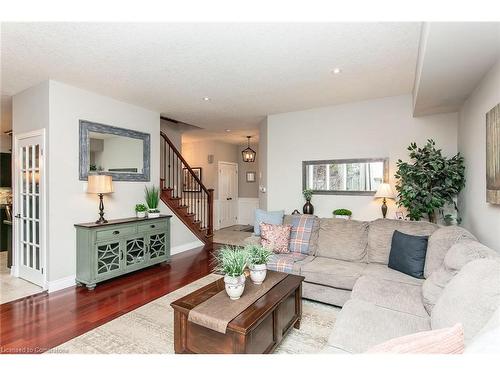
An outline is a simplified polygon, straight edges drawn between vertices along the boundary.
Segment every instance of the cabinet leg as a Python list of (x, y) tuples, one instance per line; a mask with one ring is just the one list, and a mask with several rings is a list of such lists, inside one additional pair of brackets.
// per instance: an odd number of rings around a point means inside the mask
[(92, 284), (87, 284), (86, 286), (89, 291), (94, 290), (94, 289), (96, 286), (96, 284), (94, 283)]
[(81, 282), (77, 281), (76, 282), (76, 286), (79, 287), (83, 286), (83, 284)]

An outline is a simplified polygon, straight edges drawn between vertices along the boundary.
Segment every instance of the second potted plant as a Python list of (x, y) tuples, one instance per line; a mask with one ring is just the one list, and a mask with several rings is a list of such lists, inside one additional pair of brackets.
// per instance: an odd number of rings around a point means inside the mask
[(154, 185), (150, 188), (146, 187), (145, 190), (145, 200), (148, 207), (148, 217), (151, 218), (157, 218), (160, 216), (160, 212), (158, 208), (159, 202), (159, 189), (157, 188)]
[(269, 250), (259, 245), (248, 244), (245, 249), (248, 255), (248, 265), (250, 272), (250, 277), (253, 283), (257, 285), (262, 284), (266, 277), (267, 273), (267, 263), (272, 255), (272, 251)]
[(313, 193), (313, 190), (309, 189), (305, 189), (303, 192), (303, 195), (306, 201), (306, 202), (303, 207), (303, 213), (306, 214), (311, 214), (311, 216), (314, 212), (314, 208), (310, 201), (311, 201)]
[(334, 214), (335, 218), (339, 218), (348, 220), (350, 219), (352, 215), (352, 211), (351, 211), (347, 209), (337, 209), (333, 211), (333, 216)]
[(136, 214), (137, 218), (144, 218), (146, 215), (147, 207), (143, 204), (136, 204), (135, 209)]
[(248, 255), (247, 250), (233, 246), (223, 246), (215, 253), (215, 260), (217, 265), (215, 270), (224, 274), (225, 290), (231, 300), (238, 300), (243, 293), (246, 279), (244, 273), (247, 265)]

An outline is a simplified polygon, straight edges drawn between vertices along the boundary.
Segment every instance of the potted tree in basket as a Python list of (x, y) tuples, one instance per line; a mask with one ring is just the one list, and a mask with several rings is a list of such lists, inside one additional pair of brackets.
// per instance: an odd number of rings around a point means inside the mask
[(145, 187), (145, 200), (148, 207), (148, 217), (151, 218), (158, 218), (160, 214), (160, 212), (158, 208), (159, 202), (159, 189), (154, 186), (150, 187), (152, 188)]
[(262, 284), (267, 274), (267, 263), (272, 255), (272, 251), (269, 250), (259, 245), (249, 244), (244, 248), (248, 255), (248, 260), (250, 273), (250, 277), (253, 283), (257, 285)]
[(337, 218), (349, 220), (351, 217), (352, 213), (353, 212), (347, 209), (337, 209), (333, 211), (333, 215)]
[(231, 300), (238, 300), (243, 293), (245, 286), (245, 281), (246, 279), (244, 274), (248, 259), (248, 253), (242, 248), (231, 246), (222, 246), (215, 254), (216, 267), (215, 270), (224, 274), (225, 290)]
[(144, 218), (146, 215), (147, 208), (146, 205), (142, 204), (136, 204), (135, 209), (136, 214), (137, 218)]

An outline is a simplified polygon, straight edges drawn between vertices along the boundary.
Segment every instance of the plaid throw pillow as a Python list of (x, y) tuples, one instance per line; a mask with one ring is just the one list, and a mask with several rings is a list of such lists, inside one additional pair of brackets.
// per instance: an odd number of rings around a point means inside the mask
[(299, 253), (308, 255), (310, 251), (310, 247), (309, 244), (312, 232), (316, 217), (309, 215), (298, 215), (292, 219), (292, 226), (289, 245), (289, 251), (293, 253)]

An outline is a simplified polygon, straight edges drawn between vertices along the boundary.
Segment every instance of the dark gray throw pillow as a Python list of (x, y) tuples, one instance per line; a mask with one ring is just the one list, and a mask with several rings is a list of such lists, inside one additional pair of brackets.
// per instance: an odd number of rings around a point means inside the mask
[(393, 235), (392, 240), (388, 267), (411, 276), (422, 279), (424, 278), (424, 269), (428, 240), (428, 236), (416, 236), (403, 233), (396, 230)]

